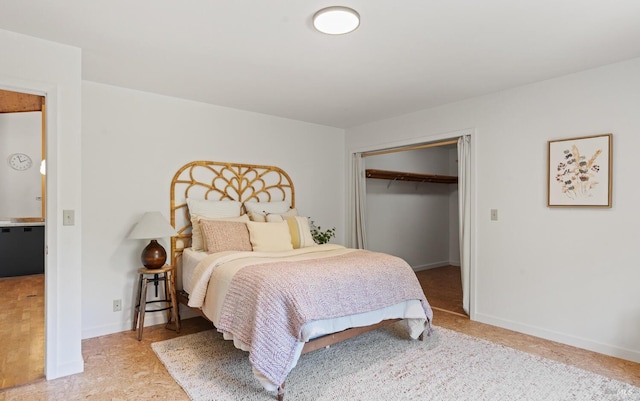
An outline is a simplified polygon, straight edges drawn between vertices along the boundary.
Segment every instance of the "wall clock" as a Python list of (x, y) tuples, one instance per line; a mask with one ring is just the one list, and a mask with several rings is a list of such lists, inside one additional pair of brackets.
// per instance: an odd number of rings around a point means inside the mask
[(9, 164), (12, 168), (16, 170), (21, 171), (29, 169), (32, 165), (32, 159), (27, 155), (23, 153), (13, 153), (9, 158)]

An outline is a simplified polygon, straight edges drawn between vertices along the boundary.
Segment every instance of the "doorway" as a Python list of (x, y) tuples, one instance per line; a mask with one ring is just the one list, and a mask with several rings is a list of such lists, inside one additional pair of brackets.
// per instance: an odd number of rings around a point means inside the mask
[(45, 145), (46, 141), (45, 116), (45, 97), (25, 93), (0, 90), (0, 150), (7, 163), (2, 165), (0, 172), (4, 195), (0, 199), (0, 288), (0, 365), (4, 366), (0, 373), (0, 389), (23, 384), (45, 377), (45, 270), (45, 200), (46, 188)]

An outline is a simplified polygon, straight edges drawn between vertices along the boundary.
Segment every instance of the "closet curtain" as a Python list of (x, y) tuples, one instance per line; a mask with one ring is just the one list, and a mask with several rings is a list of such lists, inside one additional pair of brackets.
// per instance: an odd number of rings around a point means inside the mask
[(354, 248), (361, 249), (367, 249), (366, 232), (366, 227), (365, 223), (366, 217), (366, 182), (364, 160), (362, 153), (354, 153), (353, 158), (354, 191), (355, 221), (355, 227), (352, 244)]
[(463, 309), (469, 316), (470, 312), (470, 295), (469, 291), (470, 283), (470, 194), (470, 135), (460, 136), (457, 143), (458, 161), (458, 178), (459, 234), (460, 256), (463, 301)]

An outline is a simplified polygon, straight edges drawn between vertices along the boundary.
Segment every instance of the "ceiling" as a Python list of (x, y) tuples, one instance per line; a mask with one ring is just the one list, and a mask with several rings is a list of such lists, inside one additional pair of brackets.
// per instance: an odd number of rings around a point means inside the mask
[[(1, 0), (0, 28), (82, 48), (82, 79), (341, 128), (354, 126), (640, 56), (640, 0), (346, 0), (342, 2), (277, 0), (39, 0), (19, 1)], [(331, 36), (315, 32), (310, 21), (316, 10), (335, 4), (353, 7), (361, 14), (361, 27), (349, 35)]]

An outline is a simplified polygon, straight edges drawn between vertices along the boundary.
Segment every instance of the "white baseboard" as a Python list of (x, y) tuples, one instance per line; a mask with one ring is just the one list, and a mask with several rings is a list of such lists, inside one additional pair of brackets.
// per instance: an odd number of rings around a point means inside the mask
[(566, 334), (505, 319), (498, 318), (494, 316), (476, 312), (473, 320), (480, 322), (526, 334), (564, 344), (596, 352), (607, 355), (639, 363), (640, 363), (640, 352), (620, 347)]
[(125, 322), (118, 322), (105, 325), (97, 326), (86, 328), (82, 330), (82, 340), (101, 336), (121, 332), (132, 329), (131, 328), (132, 321), (130, 319)]
[[(126, 320), (112, 323), (100, 326), (91, 327), (83, 330), (82, 333), (82, 339), (94, 338), (99, 336), (117, 333), (131, 330), (132, 323), (132, 318), (127, 318)], [(159, 313), (147, 313), (145, 316), (144, 327), (166, 323), (166, 315), (163, 313)], [(186, 319), (199, 316), (199, 314), (183, 305), (179, 305), (181, 319)]]
[(430, 269), (447, 266), (451, 265), (455, 266), (459, 266), (459, 262), (457, 265), (453, 262), (449, 261), (441, 261), (437, 262), (434, 262), (426, 264), (414, 266), (412, 266), (412, 269), (417, 272), (418, 271), (428, 270)]
[(64, 363), (59, 365), (52, 368), (47, 365), (45, 375), (47, 380), (51, 380), (83, 372), (84, 370), (84, 360), (81, 358), (80, 360)]

